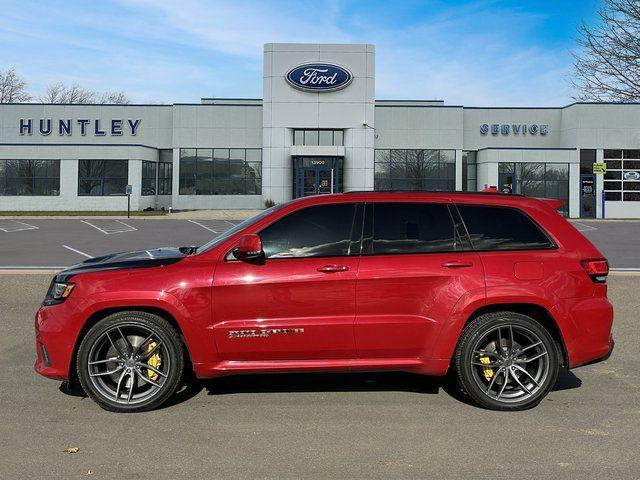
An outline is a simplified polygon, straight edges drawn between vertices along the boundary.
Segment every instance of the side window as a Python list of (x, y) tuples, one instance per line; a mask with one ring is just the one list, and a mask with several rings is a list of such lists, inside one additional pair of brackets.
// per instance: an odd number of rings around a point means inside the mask
[(360, 225), (354, 226), (354, 213), (356, 209), (356, 204), (336, 204), (311, 207), (292, 213), (261, 231), (260, 235), (266, 258), (287, 258), (344, 256), (348, 255), (352, 237), (352, 230), (359, 235), (360, 231)]
[(422, 253), (454, 251), (454, 225), (447, 206), (440, 204), (409, 204), (403, 203), (383, 204), (375, 203), (373, 209), (373, 229), (372, 254), (379, 254)]
[(553, 243), (530, 218), (521, 211), (514, 208), (485, 206), (469, 206), (459, 205), (458, 208), (465, 223), (475, 250), (507, 250), (530, 249), (545, 249), (553, 247)]

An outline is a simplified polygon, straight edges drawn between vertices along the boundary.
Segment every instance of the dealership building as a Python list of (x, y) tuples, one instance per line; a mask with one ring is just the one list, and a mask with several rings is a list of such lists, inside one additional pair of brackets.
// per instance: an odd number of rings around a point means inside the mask
[(489, 186), (529, 196), (559, 198), (565, 202), (563, 213), (572, 217), (640, 218), (640, 104), (576, 103), (559, 107), (483, 107), (450, 105), (441, 100), (375, 100), (375, 49), (373, 45), (269, 44), (264, 45), (263, 99), (202, 98), (201, 103), (164, 105), (96, 105), (0, 104), (0, 211), (105, 210), (126, 210), (128, 190), (132, 209), (258, 209), (271, 202), (279, 203), (301, 196), (358, 190), (418, 190), (477, 191)]

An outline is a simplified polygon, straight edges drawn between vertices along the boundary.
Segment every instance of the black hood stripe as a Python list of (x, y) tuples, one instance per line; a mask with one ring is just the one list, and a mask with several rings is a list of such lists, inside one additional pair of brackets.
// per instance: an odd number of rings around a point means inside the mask
[(107, 271), (137, 269), (173, 265), (186, 257), (186, 255), (181, 253), (176, 249), (174, 255), (166, 255), (156, 258), (142, 258), (138, 257), (129, 259), (124, 258), (118, 261), (115, 255), (111, 255), (90, 259), (85, 262), (70, 267), (60, 272), (56, 275), (56, 281), (61, 282), (66, 282), (76, 275), (80, 274)]

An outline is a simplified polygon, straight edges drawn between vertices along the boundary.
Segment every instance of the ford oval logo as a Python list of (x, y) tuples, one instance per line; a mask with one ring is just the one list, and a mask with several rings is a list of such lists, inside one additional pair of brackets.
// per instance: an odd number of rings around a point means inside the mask
[(310, 63), (294, 67), (287, 72), (285, 78), (289, 84), (298, 89), (311, 92), (329, 92), (338, 90), (344, 88), (350, 84), (353, 79), (352, 73), (344, 67), (338, 65), (326, 63)]
[(625, 181), (626, 180), (640, 180), (640, 172), (636, 171), (625, 171), (623, 175)]

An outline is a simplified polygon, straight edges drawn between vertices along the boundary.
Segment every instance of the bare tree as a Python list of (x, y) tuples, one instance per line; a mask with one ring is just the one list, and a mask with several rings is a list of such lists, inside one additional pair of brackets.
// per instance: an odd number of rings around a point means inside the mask
[(83, 104), (92, 103), (93, 99), (95, 96), (95, 92), (83, 88), (76, 84), (68, 86), (60, 82), (48, 85), (44, 95), (40, 97), (40, 101), (44, 103), (65, 104)]
[(578, 29), (580, 37), (576, 40), (581, 48), (580, 52), (574, 54), (574, 76), (572, 83), (578, 93), (575, 98), (579, 100), (606, 101), (636, 101), (640, 99), (640, 0), (604, 0), (604, 5), (597, 11), (600, 18), (599, 25), (592, 27), (583, 22)]
[(107, 92), (103, 93), (99, 96), (98, 103), (109, 104), (130, 104), (131, 101), (124, 91), (113, 91), (111, 92)]
[(44, 103), (65, 104), (85, 104), (94, 103), (117, 104), (129, 104), (130, 100), (123, 91), (113, 92), (98, 93), (92, 90), (86, 89), (76, 84), (68, 86), (60, 82), (53, 83), (48, 86), (44, 95), (40, 97), (40, 101)]
[(26, 91), (27, 84), (22, 78), (17, 75), (15, 68), (12, 67), (6, 70), (0, 70), (0, 103), (15, 103), (28, 102), (33, 97)]

